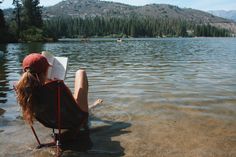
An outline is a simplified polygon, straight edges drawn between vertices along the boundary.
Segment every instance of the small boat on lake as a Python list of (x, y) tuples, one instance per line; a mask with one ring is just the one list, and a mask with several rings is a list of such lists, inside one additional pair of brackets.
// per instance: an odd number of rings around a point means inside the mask
[(89, 38), (83, 38), (79, 41), (84, 42), (89, 42), (90, 41)]
[(122, 39), (119, 38), (118, 37), (117, 42), (122, 42)]

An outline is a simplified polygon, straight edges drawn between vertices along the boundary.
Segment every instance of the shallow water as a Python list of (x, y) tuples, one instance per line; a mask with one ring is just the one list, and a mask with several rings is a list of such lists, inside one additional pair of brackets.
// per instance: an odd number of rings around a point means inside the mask
[[(101, 40), (97, 39), (93, 39), (89, 42), (84, 43), (77, 41), (64, 41), (53, 43), (36, 43), (0, 45), (0, 50), (5, 52), (0, 61), (0, 107), (7, 111), (1, 116), (0, 127), (1, 130), (7, 130), (10, 122), (15, 120), (20, 114), (12, 87), (15, 81), (19, 79), (21, 72), (20, 66), (24, 56), (31, 52), (47, 50), (52, 52), (57, 56), (65, 56), (69, 57), (69, 68), (65, 82), (73, 90), (74, 76), (75, 72), (80, 68), (85, 68), (87, 72), (90, 86), (89, 93), (89, 103), (93, 102), (95, 99), (100, 98), (104, 99), (104, 104), (93, 111), (93, 114), (100, 119), (114, 122), (120, 122), (131, 124), (125, 130), (130, 131), (129, 135), (126, 134), (118, 136), (117, 140), (124, 149), (121, 149), (126, 156), (151, 156), (150, 152), (164, 156), (235, 156), (236, 143), (236, 38), (169, 38), (165, 39), (131, 39), (118, 43), (112, 39)], [(99, 125), (100, 120), (92, 119), (92, 125)], [(217, 153), (222, 144), (226, 147)], [(146, 146), (150, 146), (149, 150), (143, 151)], [(0, 134), (4, 135), (8, 131), (2, 131)], [(142, 141), (147, 139), (151, 142), (146, 143)], [(210, 138), (212, 134), (215, 134), (214, 138)], [(132, 137), (132, 139), (126, 139), (126, 137)], [(189, 140), (193, 136), (193, 141)], [(93, 139), (97, 138), (94, 134)], [(99, 136), (105, 136), (105, 133)]]

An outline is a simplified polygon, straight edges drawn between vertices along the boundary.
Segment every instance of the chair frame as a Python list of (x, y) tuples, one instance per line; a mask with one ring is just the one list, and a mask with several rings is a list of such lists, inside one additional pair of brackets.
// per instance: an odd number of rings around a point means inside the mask
[(53, 134), (52, 135), (54, 141), (49, 143), (42, 144), (40, 141), (34, 128), (33, 125), (30, 125), (32, 131), (38, 144), (39, 145), (35, 148), (39, 149), (45, 147), (52, 147), (56, 146), (57, 150), (57, 155), (61, 149), (61, 140), (60, 142), (61, 138), (61, 113), (60, 115), (61, 109), (61, 105), (60, 96), (61, 90), (59, 85), (59, 81), (58, 83), (57, 92), (57, 105), (54, 106), (57, 106), (57, 109), (54, 109), (58, 112), (56, 112), (57, 118), (58, 128), (57, 127), (56, 129), (58, 129), (58, 132), (59, 133), (55, 133), (55, 129), (55, 128), (53, 128), (52, 129)]
[[(56, 115), (55, 119), (57, 123), (57, 127), (50, 127), (48, 128), (52, 128), (52, 132), (53, 142), (45, 143), (41, 143), (33, 126), (34, 125), (30, 125), (30, 127), (33, 133), (38, 144), (39, 145), (35, 148), (39, 149), (45, 147), (56, 147), (57, 151), (57, 156), (60, 156), (62, 151), (61, 146), (62, 146), (61, 141), (61, 131), (62, 127), (61, 122), (61, 89), (62, 91), (60, 84), (61, 81), (59, 79), (57, 82), (57, 89), (56, 93), (57, 97), (56, 99), (57, 99), (55, 103), (55, 113), (56, 111), (55, 117)], [(83, 126), (85, 118), (78, 126), (77, 131)], [(17, 92), (16, 87), (13, 85), (14, 90)], [(59, 130), (57, 131), (59, 132), (55, 133), (55, 129)]]

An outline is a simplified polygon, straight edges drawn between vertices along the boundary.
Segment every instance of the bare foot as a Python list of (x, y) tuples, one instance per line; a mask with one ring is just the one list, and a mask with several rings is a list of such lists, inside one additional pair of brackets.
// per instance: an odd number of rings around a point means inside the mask
[(103, 102), (103, 100), (102, 99), (98, 99), (93, 103), (95, 104), (99, 104)]
[(97, 99), (93, 104), (89, 106), (89, 109), (93, 108), (98, 105), (103, 103), (103, 100), (101, 99)]

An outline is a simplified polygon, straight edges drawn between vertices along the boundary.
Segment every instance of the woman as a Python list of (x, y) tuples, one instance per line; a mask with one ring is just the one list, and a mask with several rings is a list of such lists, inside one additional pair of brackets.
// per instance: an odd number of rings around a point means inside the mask
[[(49, 111), (46, 114), (42, 112), (43, 108), (47, 108), (46, 104), (55, 102), (56, 93), (57, 89), (55, 85), (59, 82), (61, 90), (62, 95), (60, 95), (61, 99), (62, 106), (67, 107), (72, 104), (76, 104), (72, 107), (77, 106), (73, 110), (77, 110), (76, 113), (79, 113), (83, 118), (83, 115), (88, 116), (89, 109), (88, 104), (88, 82), (86, 72), (83, 70), (78, 70), (76, 73), (75, 80), (74, 95), (70, 92), (69, 88), (65, 85), (63, 81), (53, 80), (47, 80), (47, 75), (48, 69), (50, 65), (47, 60), (43, 55), (36, 53), (32, 53), (24, 58), (22, 66), (23, 68), (23, 74), (16, 86), (17, 99), (22, 109), (23, 117), (26, 122), (32, 125), (34, 118), (37, 118), (41, 123), (40, 119), (43, 121), (47, 115), (54, 114)], [(97, 99), (92, 106), (92, 107), (102, 102), (102, 99)], [(70, 113), (66, 113), (67, 116), (70, 116)], [(84, 125), (85, 123), (87, 121), (83, 121)], [(64, 111), (62, 107), (62, 113)]]

